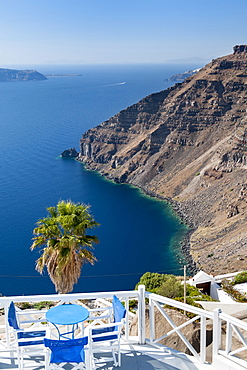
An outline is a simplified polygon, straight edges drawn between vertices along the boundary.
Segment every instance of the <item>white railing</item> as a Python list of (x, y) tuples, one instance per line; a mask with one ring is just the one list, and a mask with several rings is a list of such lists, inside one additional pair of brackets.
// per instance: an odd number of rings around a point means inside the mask
[[(0, 307), (3, 307), (5, 312), (5, 334), (0, 341), (2, 350), (9, 350), (11, 347), (11, 338), (7, 318), (8, 308), (11, 301), (15, 303), (52, 301), (56, 304), (69, 303), (78, 303), (87, 307), (90, 310), (89, 323), (94, 323), (98, 320), (104, 320), (110, 315), (111, 301), (114, 294), (125, 304), (127, 310), (124, 334), (124, 340), (128, 343), (133, 341), (133, 337), (130, 337), (129, 332), (130, 325), (133, 317), (137, 315), (138, 321), (138, 341), (141, 345), (147, 343), (153, 346), (160, 347), (160, 342), (171, 335), (176, 333), (198, 362), (202, 364), (206, 362), (206, 351), (207, 345), (206, 341), (207, 325), (213, 323), (213, 340), (212, 363), (219, 363), (219, 358), (223, 358), (231, 362), (229, 368), (235, 369), (237, 367), (243, 369), (247, 369), (247, 362), (242, 358), (243, 351), (247, 351), (247, 323), (241, 321), (229, 315), (223, 314), (220, 310), (216, 310), (212, 313), (199, 308), (194, 307), (187, 304), (152, 293), (145, 292), (145, 286), (139, 286), (138, 291), (122, 291), (90, 293), (82, 293), (26, 296), (0, 297)], [(200, 349), (195, 349), (183, 333), (182, 329), (196, 321), (200, 323)], [(180, 325), (176, 325), (166, 310), (167, 306), (175, 309), (195, 315)], [(160, 313), (169, 324), (169, 329), (158, 338), (155, 324), (155, 314)], [(137, 304), (137, 313), (134, 314), (129, 311), (129, 300), (136, 300)], [(29, 321), (32, 321), (31, 316), (33, 310), (25, 310), (20, 313), (26, 316)], [(148, 322), (145, 321), (146, 308), (149, 308), (149, 315)], [(222, 333), (222, 327), (225, 332), (225, 344), (223, 348)], [(146, 328), (149, 324), (149, 336), (147, 339)], [(93, 308), (88, 303), (93, 302), (98, 304)], [(44, 321), (44, 318), (41, 314), (37, 321)], [(223, 368), (217, 365), (213, 367), (216, 370)], [(96, 310), (101, 310), (101, 314), (95, 314)]]
[[(207, 311), (191, 306), (187, 304), (164, 297), (160, 296), (156, 294), (146, 293), (146, 296), (149, 300), (149, 320), (150, 336), (149, 340), (151, 345), (155, 345), (159, 343), (162, 339), (166, 338), (175, 333), (179, 336), (182, 341), (189, 350), (194, 357), (201, 363), (206, 363), (206, 331), (207, 319), (213, 319), (213, 314)], [(195, 321), (200, 321), (200, 351), (199, 354), (189, 341), (181, 331), (181, 330)], [(168, 314), (165, 308), (166, 306), (175, 308), (184, 312), (190, 313), (194, 315), (194, 317), (177, 326)], [(169, 324), (169, 330), (160, 337), (156, 339), (155, 320), (155, 315), (159, 312)]]
[[(213, 352), (213, 357), (221, 356), (240, 366), (247, 369), (247, 361), (244, 359), (247, 358), (247, 323), (237, 319), (227, 314), (222, 313), (220, 309), (216, 309), (214, 312), (214, 329)], [(223, 332), (225, 332), (225, 340), (223, 340)], [(245, 350), (245, 356), (243, 357), (244, 352)]]
[[(213, 368), (216, 370), (223, 369), (247, 369), (247, 354), (245, 357), (241, 356), (243, 352), (247, 353), (247, 323), (231, 316), (223, 313), (218, 308), (212, 312), (206, 311), (202, 309), (191, 306), (187, 304), (151, 293), (146, 292), (145, 295), (149, 302), (149, 328), (150, 334), (148, 340), (150, 344), (156, 346), (162, 339), (166, 338), (175, 333), (179, 336), (191, 353), (201, 364), (206, 363), (206, 351), (207, 345), (206, 340), (207, 328), (207, 324), (213, 326), (213, 334), (212, 338), (213, 346), (213, 350), (210, 356), (212, 359)], [(198, 353), (180, 330), (195, 321), (200, 322), (200, 350)], [(166, 311), (166, 307), (171, 307), (181, 311), (193, 314), (193, 318), (177, 326)], [(170, 329), (160, 337), (156, 337), (155, 316), (159, 312), (169, 324)], [(225, 336), (223, 341), (223, 336)]]
[[(129, 331), (130, 323), (133, 315), (129, 310), (129, 300), (135, 299), (138, 303), (140, 300), (138, 291), (117, 291), (115, 292), (84, 293), (65, 294), (43, 295), (22, 296), (0, 297), (0, 307), (4, 308), (4, 316), (5, 320), (4, 331), (4, 335), (0, 341), (0, 351), (12, 350), (11, 345), (11, 334), (8, 322), (8, 309), (12, 300), (15, 303), (29, 302), (33, 303), (49, 301), (49, 302), (53, 302), (58, 305), (65, 303), (77, 303), (87, 306), (82, 301), (98, 302), (102, 308), (97, 307), (93, 309), (88, 308), (90, 314), (87, 320), (91, 323), (101, 322), (109, 317), (111, 313), (111, 309), (107, 315), (106, 310), (111, 307), (111, 302), (113, 295), (116, 295), (120, 300), (124, 302), (127, 311), (126, 316), (124, 333), (125, 331), (125, 340), (129, 341)], [(24, 320), (20, 319), (20, 323), (37, 322), (45, 322), (45, 314), (46, 310), (39, 311), (29, 310), (28, 309), (22, 311), (18, 310), (17, 313), (25, 318)], [(33, 314), (37, 315), (39, 312), (43, 314), (37, 319), (32, 317)], [(103, 314), (98, 312), (103, 309)], [(108, 307), (106, 306), (108, 301)]]

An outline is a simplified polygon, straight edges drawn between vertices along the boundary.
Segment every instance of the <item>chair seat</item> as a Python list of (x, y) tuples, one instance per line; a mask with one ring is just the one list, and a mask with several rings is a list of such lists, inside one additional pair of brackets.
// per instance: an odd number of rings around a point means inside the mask
[(17, 356), (18, 360), (18, 368), (21, 370), (24, 368), (24, 356), (43, 356), (46, 364), (47, 351), (44, 346), (44, 339), (46, 335), (46, 330), (36, 330), (33, 328), (21, 329), (19, 325), (18, 319), (16, 313), (15, 306), (13, 302), (11, 302), (9, 307), (8, 314), (8, 321), (9, 325), (12, 330), (12, 334), (14, 341), (12, 344), (16, 347)]
[(92, 330), (92, 336), (93, 342), (104, 341), (115, 340), (118, 338), (118, 334), (112, 335), (102, 336), (102, 334), (107, 334), (118, 330), (118, 327), (114, 326), (113, 327), (109, 327), (98, 329), (96, 329)]
[(92, 330), (92, 335), (97, 335), (105, 333), (108, 333), (113, 331), (116, 329), (113, 327), (105, 327), (107, 328), (96, 329)]
[[(44, 338), (46, 334), (46, 331), (29, 331), (31, 332), (19, 331), (21, 332), (17, 332), (17, 334), (18, 342), (19, 346), (24, 346), (35, 345), (44, 344)], [(36, 339), (32, 341), (21, 341), (21, 339)], [(39, 340), (37, 340), (37, 338), (42, 338)]]
[(73, 369), (78, 369), (84, 366), (85, 360), (85, 356), (84, 347), (88, 342), (88, 337), (82, 337), (84, 338), (65, 340), (56, 340), (44, 338), (44, 343), (46, 348), (47, 346), (50, 350), (50, 363), (54, 368), (59, 369), (63, 369), (63, 366), (68, 363), (73, 364)]
[[(84, 332), (88, 334), (88, 343), (90, 363), (90, 370), (95, 368), (96, 363), (100, 363), (108, 361), (113, 361), (115, 366), (121, 366), (120, 339), (121, 330), (123, 326), (123, 321), (126, 314), (126, 310), (118, 298), (114, 294), (113, 298), (112, 303), (114, 315), (114, 322), (112, 323), (92, 326), (89, 325)], [(112, 357), (97, 359), (94, 355), (95, 353), (102, 354), (108, 352), (112, 352)]]

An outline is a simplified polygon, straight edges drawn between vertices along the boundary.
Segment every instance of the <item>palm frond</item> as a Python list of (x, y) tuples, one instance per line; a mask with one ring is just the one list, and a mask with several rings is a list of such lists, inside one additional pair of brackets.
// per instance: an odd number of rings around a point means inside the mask
[(93, 218), (89, 211), (90, 206), (70, 201), (59, 201), (56, 207), (51, 207), (47, 208), (49, 215), (37, 221), (36, 226), (33, 231), (34, 237), (32, 238), (33, 242), (31, 246), (31, 251), (38, 247), (42, 248), (42, 254), (36, 262), (36, 268), (41, 274), (46, 266), (49, 275), (57, 291), (61, 293), (67, 293), (73, 290), (73, 286), (78, 280), (80, 276), (83, 264), (87, 262), (93, 264), (96, 260), (95, 256), (86, 248), (93, 249), (93, 244), (99, 242), (97, 236), (87, 235), (86, 231), (99, 225)]

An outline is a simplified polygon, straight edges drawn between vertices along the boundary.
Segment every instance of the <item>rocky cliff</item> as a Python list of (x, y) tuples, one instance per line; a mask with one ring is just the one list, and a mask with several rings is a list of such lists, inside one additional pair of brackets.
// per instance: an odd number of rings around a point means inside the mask
[(232, 54), (214, 60), (192, 76), (164, 91), (150, 95), (84, 134), (81, 140), (81, 151), (79, 157), (90, 168), (98, 171), (117, 182), (130, 183), (142, 188), (147, 192), (168, 199), (173, 205), (175, 209), (191, 227), (190, 251), (198, 267), (215, 274), (247, 268), (246, 248), (247, 244), (247, 114), (247, 45), (236, 45)]
[(34, 81), (43, 80), (47, 80), (47, 79), (44, 75), (40, 73), (35, 70), (22, 70), (6, 69), (0, 68), (0, 82), (17, 81), (29, 81), (33, 80)]

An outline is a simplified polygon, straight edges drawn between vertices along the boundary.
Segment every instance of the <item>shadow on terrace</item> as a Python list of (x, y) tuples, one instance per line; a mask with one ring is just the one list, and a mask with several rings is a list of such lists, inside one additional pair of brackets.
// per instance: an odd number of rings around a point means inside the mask
[[(10, 369), (28, 367), (34, 370), (47, 368), (47, 352), (44, 351), (43, 338), (41, 340), (40, 349), (29, 357), (24, 356), (24, 362), (18, 361), (16, 340), (14, 330), (8, 323), (9, 306), (14, 302), (18, 324), (22, 331), (30, 331), (39, 330), (55, 340), (62, 340), (67, 336), (72, 335), (74, 340), (86, 336), (90, 339), (96, 325), (99, 329), (109, 324), (116, 329), (112, 323), (116, 318), (113, 308), (114, 296), (118, 297), (126, 309), (126, 315), (121, 327), (120, 351), (122, 355), (115, 362), (121, 369), (142, 370), (162, 369), (173, 370), (177, 369), (182, 370), (211, 369), (218, 370), (247, 369), (247, 323), (241, 321), (216, 309), (213, 313), (156, 294), (145, 292), (145, 286), (141, 285), (137, 291), (127, 291), (46, 295), (1, 297), (0, 304), (3, 309), (0, 346), (0, 369)], [(59, 306), (69, 304), (86, 308), (89, 317), (84, 317), (82, 322), (71, 322), (70, 329), (66, 323), (52, 323), (47, 321), (49, 315), (46, 316), (50, 306)], [(114, 359), (109, 358), (108, 353), (94, 353), (94, 349), (90, 349), (93, 361), (87, 369), (114, 369)], [(48, 308), (39, 310), (31, 308), (23, 309), (28, 302), (34, 305), (41, 302)], [(71, 369), (70, 365), (65, 365), (64, 369)], [(24, 306), (23, 302), (27, 302)]]

